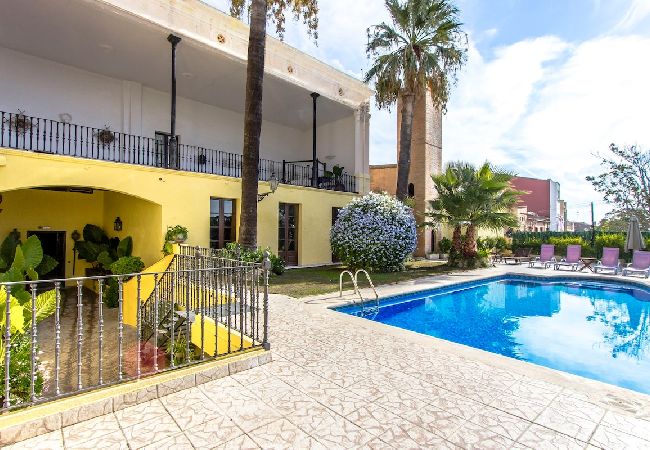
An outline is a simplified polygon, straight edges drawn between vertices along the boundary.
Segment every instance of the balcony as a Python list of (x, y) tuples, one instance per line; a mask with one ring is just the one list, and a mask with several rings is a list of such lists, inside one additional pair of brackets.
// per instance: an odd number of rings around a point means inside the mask
[[(113, 131), (107, 128), (97, 128), (30, 116), (20, 113), (11, 113), (0, 111), (0, 147), (4, 147), (41, 153), (91, 159), (112, 162), (222, 176), (240, 178), (242, 173), (242, 155), (203, 147), (179, 143), (174, 150), (168, 137), (159, 135), (155, 138), (134, 135)], [(267, 159), (259, 159), (259, 181), (268, 181), (274, 176), (283, 184), (354, 193), (358, 192), (356, 177), (346, 173), (336, 176), (329, 171), (326, 164), (317, 160), (317, 179), (313, 179), (312, 166), (304, 161), (275, 161)]]

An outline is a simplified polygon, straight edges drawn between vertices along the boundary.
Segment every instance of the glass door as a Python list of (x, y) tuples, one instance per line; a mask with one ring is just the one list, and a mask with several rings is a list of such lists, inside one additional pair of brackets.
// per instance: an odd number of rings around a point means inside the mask
[(286, 265), (293, 266), (298, 265), (298, 204), (279, 203), (279, 223), (278, 246), (278, 255), (285, 261)]

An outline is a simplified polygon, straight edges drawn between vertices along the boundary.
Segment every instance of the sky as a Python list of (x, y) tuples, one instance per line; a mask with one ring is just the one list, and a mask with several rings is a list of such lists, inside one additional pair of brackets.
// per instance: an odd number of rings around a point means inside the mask
[[(443, 161), (464, 160), (479, 164), (488, 161), (523, 176), (555, 180), (561, 183), (561, 197), (568, 202), (569, 220), (589, 221), (589, 202), (595, 202), (596, 219), (601, 218), (610, 208), (584, 177), (601, 173), (598, 155), (607, 155), (609, 144), (650, 146), (650, 0), (455, 0), (469, 40), (467, 63), (458, 75), (443, 121)], [(382, 0), (319, 0), (319, 37), (316, 43), (307, 34), (304, 25), (289, 21), (284, 41), (359, 79), (370, 64), (365, 52), (368, 27), (389, 20)], [(396, 159), (396, 110), (378, 110), (373, 100), (370, 136), (370, 164), (394, 163)], [(205, 0), (210, 4), (227, 12), (229, 0)]]

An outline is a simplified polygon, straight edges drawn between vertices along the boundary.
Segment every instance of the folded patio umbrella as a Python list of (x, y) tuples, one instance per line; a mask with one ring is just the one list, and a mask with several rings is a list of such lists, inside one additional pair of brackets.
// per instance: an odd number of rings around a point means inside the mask
[(638, 220), (635, 216), (632, 216), (629, 223), (626, 242), (625, 247), (626, 250), (640, 250), (645, 248), (645, 242), (641, 232)]

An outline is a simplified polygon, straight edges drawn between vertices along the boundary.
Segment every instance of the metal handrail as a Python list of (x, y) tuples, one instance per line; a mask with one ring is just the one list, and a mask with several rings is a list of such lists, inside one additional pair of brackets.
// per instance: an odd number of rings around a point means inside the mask
[[(339, 277), (339, 297), (343, 297), (343, 277), (346, 273), (349, 275), (353, 284), (355, 294), (359, 297), (360, 301), (361, 310), (360, 312), (362, 317), (366, 317), (366, 309), (369, 309), (369, 314), (374, 314), (376, 316), (379, 310), (379, 297), (374, 285), (367, 271), (363, 269), (359, 269), (353, 275), (351, 271), (346, 270), (342, 271)], [(366, 303), (367, 303), (358, 287), (358, 273), (364, 273), (375, 295), (375, 306), (371, 308), (366, 308)]]

